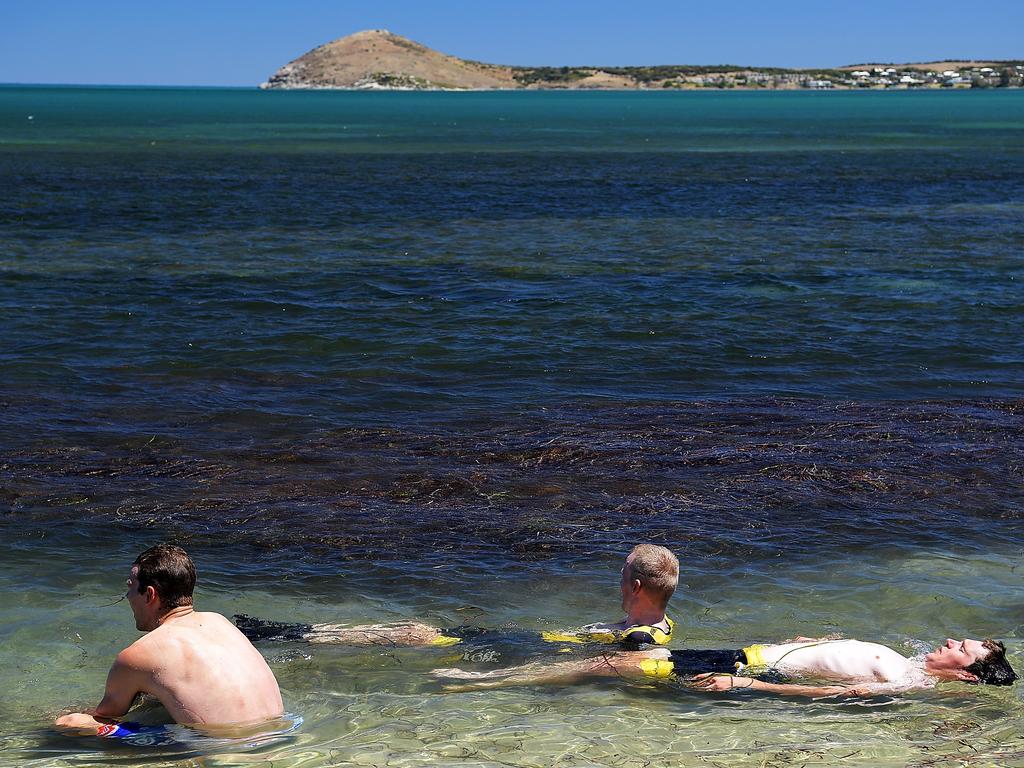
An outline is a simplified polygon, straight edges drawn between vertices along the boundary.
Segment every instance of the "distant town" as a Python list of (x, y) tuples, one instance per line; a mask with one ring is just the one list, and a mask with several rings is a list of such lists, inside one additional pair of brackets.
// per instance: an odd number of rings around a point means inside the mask
[[(796, 88), (819, 89), (896, 89), (927, 88), (983, 88), (1020, 87), (1024, 82), (1024, 62), (1009, 62), (992, 62), (997, 66), (948, 66), (943, 69), (925, 68), (929, 65), (874, 65), (818, 71), (765, 68), (748, 68), (716, 67), (713, 71), (691, 72), (683, 68), (668, 67), (663, 69), (684, 70), (670, 75), (649, 80), (650, 86), (666, 88), (714, 88), (779, 89)], [(646, 68), (628, 68), (633, 70)]]

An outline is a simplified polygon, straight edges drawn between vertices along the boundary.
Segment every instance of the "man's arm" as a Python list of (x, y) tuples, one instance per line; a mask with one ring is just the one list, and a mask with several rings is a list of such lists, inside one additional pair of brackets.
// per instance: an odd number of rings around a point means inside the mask
[(779, 695), (793, 695), (813, 698), (837, 696), (859, 696), (870, 695), (871, 691), (868, 686), (847, 686), (839, 685), (823, 686), (771, 683), (753, 678), (743, 677), (725, 674), (709, 674), (695, 677), (690, 686), (699, 690), (716, 691), (726, 691), (736, 689), (748, 689), (762, 691)]
[(142, 692), (141, 687), (143, 676), (138, 668), (133, 662), (132, 654), (126, 650), (121, 652), (115, 660), (108, 674), (103, 698), (97, 707), (92, 711), (96, 716), (110, 718), (120, 718), (129, 711), (137, 695)]
[(594, 678), (605, 677), (644, 678), (641, 662), (649, 656), (643, 653), (624, 653), (620, 652), (587, 659), (581, 659), (555, 663), (533, 663), (511, 668), (486, 672), (475, 672), (456, 669), (436, 669), (431, 673), (438, 678), (458, 679), (465, 682), (444, 685), (444, 691), (457, 692), (503, 687), (541, 685), (567, 685)]
[(82, 713), (70, 713), (57, 718), (55, 725), (65, 731), (82, 735), (96, 735), (100, 726), (125, 715), (129, 710), (136, 697), (141, 691), (142, 674), (132, 661), (132, 656), (127, 650), (120, 653), (108, 673), (104, 695), (99, 705), (90, 711)]

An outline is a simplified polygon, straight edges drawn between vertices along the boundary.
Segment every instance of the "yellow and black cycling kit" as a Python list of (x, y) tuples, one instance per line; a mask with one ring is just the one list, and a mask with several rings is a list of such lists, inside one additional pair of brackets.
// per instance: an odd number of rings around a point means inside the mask
[[(539, 638), (545, 641), (559, 643), (593, 643), (639, 645), (667, 645), (672, 639), (674, 622), (666, 617), (667, 630), (657, 626), (635, 625), (619, 630), (589, 630), (585, 628), (572, 632), (541, 632)], [(234, 619), (237, 627), (251, 640), (282, 640), (299, 641), (306, 640), (317, 631), (311, 624), (270, 621), (244, 615), (235, 615)], [(471, 626), (460, 626), (443, 630), (426, 644), (443, 647), (457, 644), (470, 639), (491, 640), (510, 635), (507, 631)]]
[(671, 642), (674, 628), (674, 622), (666, 616), (665, 620), (668, 630), (652, 625), (633, 625), (620, 630), (589, 630), (585, 628), (574, 632), (541, 632), (541, 638), (546, 641), (560, 643), (592, 643), (638, 645), (648, 644), (655, 645), (666, 645)]
[(740, 670), (744, 670), (746, 675), (762, 671), (768, 667), (763, 654), (764, 645), (753, 645), (737, 650), (672, 650), (668, 659), (644, 659), (640, 664), (642, 671), (650, 677), (665, 678), (673, 675), (683, 677), (704, 673), (733, 674)]

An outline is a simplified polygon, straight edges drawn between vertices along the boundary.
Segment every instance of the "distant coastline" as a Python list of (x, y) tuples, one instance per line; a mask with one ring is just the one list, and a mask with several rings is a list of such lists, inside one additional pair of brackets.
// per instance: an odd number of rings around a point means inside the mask
[(338, 39), (314, 49), (278, 69), (260, 88), (292, 90), (381, 90), (400, 91), (529, 90), (798, 90), (928, 89), (1013, 88), (1024, 86), (1024, 60), (994, 61), (962, 60), (901, 64), (859, 64), (832, 68), (802, 69), (724, 65), (671, 65), (616, 67), (585, 66), (531, 67), (497, 65), (461, 59), (442, 53), (385, 30), (369, 30)]

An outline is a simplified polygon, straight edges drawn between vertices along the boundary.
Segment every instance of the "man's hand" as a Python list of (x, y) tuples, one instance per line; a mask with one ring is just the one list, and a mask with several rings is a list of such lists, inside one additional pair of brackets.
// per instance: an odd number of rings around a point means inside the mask
[(82, 736), (96, 736), (101, 726), (115, 721), (105, 718), (96, 719), (91, 713), (69, 713), (56, 718), (55, 725), (58, 730), (69, 735)]
[(849, 696), (866, 697), (873, 696), (876, 692), (869, 686), (857, 686), (846, 688), (841, 695)]
[(727, 674), (704, 673), (696, 676), (692, 679), (690, 686), (701, 690), (714, 691), (727, 691), (733, 688), (751, 688), (754, 682), (752, 678), (736, 676)]

